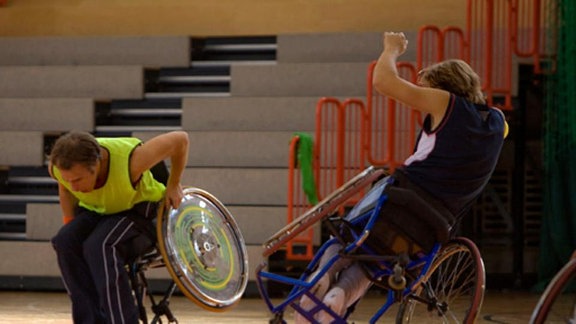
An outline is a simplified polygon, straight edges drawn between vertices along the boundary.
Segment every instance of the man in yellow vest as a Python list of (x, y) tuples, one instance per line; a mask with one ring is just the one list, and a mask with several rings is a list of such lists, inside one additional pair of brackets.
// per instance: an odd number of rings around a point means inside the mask
[[(178, 207), (183, 196), (180, 183), (182, 174), (187, 162), (189, 141), (187, 132), (177, 131), (156, 136), (143, 144), (138, 138), (96, 138), (90, 134), (81, 132), (71, 132), (64, 135), (55, 142), (50, 155), (49, 172), (58, 182), (60, 203), (65, 224), (52, 240), (57, 257), (64, 284), (72, 301), (72, 316), (75, 323), (138, 323), (138, 312), (134, 301), (125, 267), (126, 261), (141, 251), (134, 251), (130, 244), (136, 239), (146, 236), (146, 228), (141, 223), (150, 224), (156, 213), (157, 204), (163, 199), (167, 206)], [(150, 169), (165, 159), (170, 159), (170, 171), (166, 186), (154, 178)]]

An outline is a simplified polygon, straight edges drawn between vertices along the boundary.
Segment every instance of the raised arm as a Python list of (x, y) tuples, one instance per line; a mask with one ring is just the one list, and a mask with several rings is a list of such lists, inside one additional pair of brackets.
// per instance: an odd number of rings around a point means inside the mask
[(439, 124), (445, 112), (449, 101), (450, 94), (446, 91), (428, 87), (424, 84), (416, 85), (400, 77), (397, 70), (396, 65), (397, 60), (406, 50), (408, 43), (407, 39), (403, 33), (399, 33), (385, 32), (383, 40), (384, 48), (375, 66), (373, 77), (373, 84), (376, 90), (382, 94), (393, 98), (404, 103), (409, 106), (424, 113), (431, 114), (434, 122)]
[(170, 158), (170, 172), (166, 188), (166, 202), (175, 208), (179, 206), (182, 196), (182, 192), (180, 184), (182, 175), (187, 163), (189, 139), (187, 133), (182, 131), (174, 131), (157, 136), (147, 141), (142, 145), (136, 148), (132, 154), (130, 163), (131, 179), (134, 182), (138, 180), (143, 172), (150, 169), (159, 162)]

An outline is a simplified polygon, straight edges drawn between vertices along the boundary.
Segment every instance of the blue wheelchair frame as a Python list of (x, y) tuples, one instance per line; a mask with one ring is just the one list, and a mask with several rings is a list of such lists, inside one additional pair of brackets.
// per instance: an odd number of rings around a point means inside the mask
[[(313, 323), (317, 323), (314, 316), (322, 311), (328, 313), (333, 319), (332, 323), (345, 323), (354, 310), (356, 304), (351, 305), (343, 316), (338, 315), (322, 302), (311, 290), (328, 270), (341, 258), (347, 258), (360, 263), (374, 285), (388, 290), (386, 300), (371, 318), (369, 323), (375, 323), (396, 303), (402, 303), (404, 307), (410, 307), (403, 303), (413, 300), (427, 305), (429, 312), (433, 306), (443, 313), (447, 310), (447, 305), (437, 302), (433, 289), (428, 282), (428, 276), (432, 275), (431, 269), (435, 271), (435, 262), (438, 257), (441, 263), (447, 259), (438, 256), (453, 243), (440, 241), (447, 237), (437, 236), (436, 243), (432, 242), (423, 250), (407, 252), (376, 252), (369, 245), (367, 241), (377, 222), (382, 210), (390, 198), (388, 193), (384, 190), (389, 183), (387, 179), (382, 180), (371, 189), (357, 205), (344, 217), (327, 218), (328, 213), (335, 210), (348, 198), (359, 191), (359, 186), (365, 186), (382, 174), (370, 174), (373, 170), (369, 168), (320, 203), (272, 237), (264, 246), (266, 250), (263, 255), (268, 256), (278, 250), (280, 246), (317, 221), (324, 220), (334, 236), (321, 246), (299, 278), (276, 274), (265, 270), (267, 263), (262, 263), (256, 269), (256, 281), (261, 296), (274, 317), (269, 323), (286, 323), (283, 319), (285, 310), (290, 307)], [(484, 283), (484, 268), (479, 252), (472, 242), (463, 238), (454, 240), (455, 246), (464, 245), (474, 259), (478, 281), (473, 289), (482, 290), (480, 294), (473, 295), (473, 303), (466, 313), (466, 324), (474, 321), (483, 299)], [(266, 289), (266, 282), (278, 283), (292, 288), (286, 298), (275, 304)], [(320, 261), (327, 249), (335, 243), (342, 246), (339, 252), (330, 258), (322, 269), (317, 269)], [(314, 302), (312, 309), (306, 310), (299, 305), (300, 300), (304, 295)], [(403, 315), (411, 316), (411, 311), (404, 309)], [(408, 238), (408, 243), (416, 243)], [(347, 231), (344, 239), (343, 229)], [(311, 273), (315, 273), (314, 277), (310, 279)]]
[[(310, 321), (314, 322), (314, 315), (321, 311), (329, 313), (334, 319), (333, 323), (345, 323), (351, 313), (350, 309), (342, 318), (336, 314), (319, 300), (310, 290), (339, 258), (349, 258), (361, 261), (369, 261), (378, 265), (373, 272), (372, 282), (387, 277), (393, 277), (397, 275), (395, 268), (398, 262), (398, 255), (386, 256), (378, 255), (369, 248), (363, 244), (368, 237), (374, 226), (382, 208), (388, 199), (387, 193), (380, 195), (375, 206), (354, 219), (350, 224), (355, 225), (367, 222), (361, 233), (352, 232), (354, 240), (350, 243), (345, 243), (340, 237), (335, 237), (323, 244), (298, 280), (293, 278), (264, 271), (265, 264), (260, 265), (257, 270), (257, 283), (260, 293), (271, 312), (277, 316), (283, 316), (284, 310), (289, 306), (301, 314)], [(436, 243), (428, 254), (422, 255), (408, 262), (402, 270), (409, 272), (421, 268), (417, 277), (401, 290), (389, 289), (385, 304), (374, 314), (369, 323), (374, 323), (395, 303), (414, 292), (421, 280), (427, 273), (441, 247), (440, 243)], [(286, 299), (275, 306), (266, 290), (264, 280), (267, 280), (293, 286)], [(333, 256), (312, 280), (308, 281), (308, 276), (314, 271), (320, 259), (328, 247), (337, 243), (341, 243), (344, 247), (340, 253)], [(300, 307), (298, 302), (303, 295), (308, 296), (317, 305), (311, 309), (307, 311)], [(367, 251), (367, 255), (358, 254), (359, 250)]]

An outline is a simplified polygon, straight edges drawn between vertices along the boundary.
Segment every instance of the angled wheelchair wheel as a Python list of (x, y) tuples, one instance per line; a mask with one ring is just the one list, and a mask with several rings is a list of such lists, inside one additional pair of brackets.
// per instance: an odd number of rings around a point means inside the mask
[(540, 298), (534, 310), (530, 320), (530, 324), (553, 323), (576, 323), (576, 258), (569, 261), (555, 276), (550, 282)]
[(482, 305), (485, 288), (485, 272), (484, 265), (476, 245), (471, 241), (465, 238), (455, 238), (442, 247), (436, 256), (430, 268), (417, 285), (415, 291), (404, 299), (399, 308), (397, 319), (397, 323), (475, 323)]
[(157, 232), (159, 243), (159, 248), (169, 273), (178, 287), (186, 297), (205, 309), (212, 311), (223, 311), (237, 303), (244, 293), (248, 280), (248, 259), (245, 244), (242, 236), (234, 219), (222, 203), (208, 192), (197, 188), (184, 188), (184, 197), (178, 209), (168, 208), (160, 215), (157, 224)]

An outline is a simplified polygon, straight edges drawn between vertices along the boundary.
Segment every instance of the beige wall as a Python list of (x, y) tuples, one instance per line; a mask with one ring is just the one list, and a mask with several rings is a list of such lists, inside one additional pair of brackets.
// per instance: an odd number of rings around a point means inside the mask
[(0, 36), (65, 36), (110, 35), (182, 35), (205, 36), (230, 35), (264, 35), (317, 32), (366, 32), (390, 30), (414, 30), (427, 23), (440, 26), (455, 25), (463, 28), (466, 0), (8, 0), (8, 4), (0, 9)]

